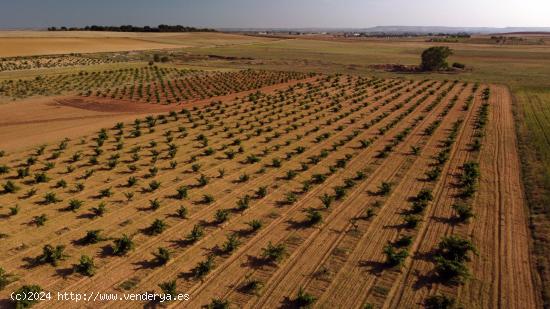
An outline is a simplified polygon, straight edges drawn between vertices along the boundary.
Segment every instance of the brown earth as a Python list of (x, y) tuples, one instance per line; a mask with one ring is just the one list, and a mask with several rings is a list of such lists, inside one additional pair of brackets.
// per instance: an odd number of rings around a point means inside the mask
[(130, 122), (140, 116), (154, 114), (206, 105), (213, 101), (222, 100), (228, 100), (244, 96), (257, 91), (273, 91), (277, 89), (282, 89), (300, 82), (306, 82), (314, 79), (313, 78), (289, 82), (223, 96), (214, 97), (202, 100), (196, 100), (180, 104), (162, 105), (123, 100), (117, 100), (98, 98), (85, 98), (77, 96), (43, 97), (27, 99), (9, 103), (0, 104), (0, 138), (2, 142), (0, 150), (10, 151), (19, 150), (29, 147), (61, 140), (66, 137), (71, 139), (87, 135), (101, 128), (111, 127), (118, 122)]
[[(190, 119), (180, 114), (179, 119), (156, 124), (153, 131), (142, 125), (142, 136), (131, 138), (132, 123), (125, 123), (123, 150), (117, 150), (116, 130), (109, 130), (98, 167), (90, 164), (96, 142), (88, 136), (82, 145), (76, 137), (148, 114), (164, 112), (190, 105), (162, 106), (123, 101), (71, 98), (39, 99), (0, 106), (0, 115), (10, 115), (0, 126), (0, 131), (14, 150), (44, 143), (47, 138), (57, 141), (74, 132), (74, 138), (47, 174), (53, 178), (48, 184), (16, 179), (13, 172), (0, 176), (2, 183), (13, 178), (22, 192), (0, 195), (0, 205), (21, 206), (19, 215), (0, 217), (0, 232), (8, 235), (0, 243), (6, 250), (0, 258), (0, 265), (20, 278), (0, 294), (3, 298), (20, 283), (39, 284), (48, 291), (96, 292), (159, 291), (159, 283), (176, 279), (178, 291), (192, 294), (189, 302), (173, 302), (165, 306), (198, 308), (217, 296), (243, 308), (291, 307), (300, 287), (318, 299), (315, 305), (321, 308), (363, 308), (367, 303), (384, 308), (415, 308), (421, 306), (426, 297), (437, 293), (451, 296), (471, 307), (535, 308), (539, 305), (529, 257), (528, 233), (509, 92), (504, 87), (492, 86), (488, 125), (480, 154), (470, 150), (477, 113), (481, 103), (481, 89), (474, 94), (472, 84), (444, 82), (385, 80), (376, 86), (358, 83), (358, 77), (342, 77), (324, 82), (322, 76), (307, 80), (312, 84), (281, 93), (289, 84), (266, 87), (262, 92), (270, 94), (254, 101), (240, 100), (245, 93), (194, 102), (199, 110), (192, 110)], [(450, 286), (433, 280), (433, 251), (442, 236), (453, 234), (472, 239), (479, 253), (467, 264), (474, 276), (463, 286)], [(480, 161), (481, 179), (473, 205), (476, 216), (469, 224), (453, 224), (451, 205), (457, 201), (457, 176), (464, 161)], [(109, 253), (108, 241), (84, 247), (78, 240), (90, 229), (102, 229), (107, 238), (129, 234), (137, 244), (135, 250), (120, 258)], [(422, 215), (422, 221), (417, 229), (404, 228), (401, 214), (407, 210), (411, 199), (422, 187), (431, 189), (435, 198)], [(431, 184), (423, 178), (457, 119), (463, 119), (440, 178)], [(408, 256), (401, 270), (385, 267), (383, 247), (401, 236), (414, 237)], [(39, 255), (44, 244), (65, 245), (68, 257), (57, 266), (32, 264), (32, 258)], [(98, 302), (90, 303), (63, 303), (63, 307), (139, 308), (156, 304), (137, 302)], [(94, 257), (98, 270), (91, 279), (71, 271), (82, 254)], [(335, 186), (344, 185), (344, 180), (353, 180), (345, 196), (325, 209), (318, 198), (324, 193), (333, 194)], [(278, 263), (268, 263), (260, 257), (269, 243), (286, 245), (286, 257)], [(15, 169), (36, 152), (32, 149), (12, 151), (0, 161)], [(209, 255), (215, 256), (214, 269), (201, 280), (193, 278), (192, 269)], [(303, 191), (303, 183), (337, 165), (349, 155), (344, 167), (335, 168), (322, 183)], [(157, 266), (152, 253), (160, 247), (168, 248), (172, 256), (167, 265)], [(228, 235), (235, 233), (242, 244), (231, 253), (219, 253)], [(194, 225), (203, 225), (205, 236), (193, 244), (184, 239)], [(405, 129), (411, 130), (385, 158), (377, 155)], [(263, 287), (257, 296), (242, 290), (249, 279), (261, 280)], [(164, 220), (168, 226), (160, 235), (151, 235), (148, 228), (155, 218)], [(38, 172), (58, 145), (50, 144), (31, 171)], [(306, 216), (309, 208), (317, 209), (324, 219), (316, 225), (307, 225)], [(102, 217), (92, 218), (88, 209), (96, 205), (105, 200), (108, 210)], [(64, 201), (51, 205), (40, 205), (45, 192), (55, 192)], [(203, 133), (216, 153), (206, 156), (196, 137)], [(74, 212), (66, 210), (69, 199), (82, 199), (86, 206)], [(248, 210), (235, 210), (235, 203), (247, 194), (252, 198)], [(263, 227), (258, 233), (248, 233), (247, 221), (262, 219)], [(188, 199), (178, 200), (173, 195), (181, 184), (190, 187)], [(113, 153), (120, 153), (120, 164), (111, 170), (103, 165)], [(225, 208), (231, 215), (225, 223), (215, 222), (214, 213)], [(394, 184), (387, 197), (375, 193), (383, 181)], [(31, 224), (34, 217), (44, 213), (49, 219), (41, 228)], [(223, 155), (227, 149), (236, 150), (239, 144), (244, 150), (232, 160)], [(166, 143), (179, 146), (176, 157), (167, 157)], [(176, 210), (183, 205), (189, 210), (186, 220), (175, 216)], [(100, 199), (97, 192), (110, 187), (115, 196)], [(432, 136), (422, 133), (436, 121), (442, 121)], [(125, 180), (133, 174), (140, 180), (136, 187), (128, 187)], [(211, 181), (203, 187), (197, 186), (197, 178), (204, 173)], [(134, 162), (128, 150), (141, 145), (140, 155)], [(260, 186), (268, 187), (265, 198), (253, 197)], [(151, 179), (162, 183), (157, 191), (147, 190)], [(463, 104), (471, 93), (475, 98), (470, 109), (463, 109)], [(81, 175), (92, 167), (97, 171), (88, 179), (82, 181)], [(163, 206), (153, 211), (148, 204), (158, 198)], [(204, 194), (211, 194), (216, 200), (209, 204), (201, 202)], [(262, 161), (246, 164), (247, 156), (256, 154)], [(86, 185), (81, 193), (71, 190), (77, 181)], [(56, 300), (36, 306), (42, 308), (61, 306)], [(410, 146), (421, 146), (421, 154), (413, 157)], [(30, 187), (38, 189), (37, 196), (24, 197)], [(135, 192), (134, 200), (127, 202), (122, 193)], [(294, 192), (298, 201), (286, 203), (289, 192)], [(54, 185), (61, 179), (68, 181), (67, 189)], [(281, 158), (282, 168), (273, 167), (271, 160)], [(358, 141), (372, 139), (371, 145), (364, 149)], [(162, 152), (156, 161), (150, 153), (153, 148)], [(81, 161), (71, 159), (79, 150), (84, 157)], [(225, 105), (204, 107), (217, 99)], [(159, 167), (157, 175), (149, 175), (151, 166)], [(192, 172), (193, 163), (200, 163), (200, 172)], [(127, 164), (135, 164), (137, 172), (128, 171)], [(172, 169), (167, 165), (170, 159), (179, 164)], [(357, 172), (364, 172), (364, 178), (356, 179)], [(288, 179), (289, 169), (298, 174)], [(179, 135), (183, 126), (189, 136)], [(296, 146), (304, 146), (304, 152), (295, 151)], [(67, 173), (68, 164), (76, 169)], [(271, 127), (273, 131), (255, 131)], [(370, 208), (375, 216), (366, 216)]]

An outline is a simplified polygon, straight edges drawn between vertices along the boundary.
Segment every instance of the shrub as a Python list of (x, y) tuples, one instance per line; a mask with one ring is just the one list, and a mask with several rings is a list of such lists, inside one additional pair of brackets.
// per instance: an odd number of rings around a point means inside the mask
[(50, 263), (53, 266), (57, 266), (58, 262), (64, 259), (68, 256), (64, 254), (64, 252), (65, 246), (61, 245), (54, 247), (50, 245), (45, 245), (43, 248), (43, 253), (39, 256), (37, 257), (36, 262), (40, 264)]
[(49, 181), (49, 178), (46, 173), (42, 172), (40, 173), (36, 173), (34, 177), (35, 184), (36, 183), (45, 183)]
[(324, 207), (328, 209), (331, 205), (333, 201), (334, 197), (325, 193), (321, 196), (319, 198), (323, 204)]
[(99, 193), (99, 197), (101, 198), (110, 197), (114, 194), (111, 187), (103, 189), (101, 189)]
[(259, 162), (260, 162), (261, 159), (258, 156), (254, 155), (249, 155), (246, 160), (245, 163), (249, 164), (253, 164)]
[(397, 247), (407, 247), (411, 245), (412, 243), (412, 236), (403, 236), (401, 237), (395, 241), (393, 245)]
[(321, 215), (320, 211), (313, 209), (312, 210), (311, 208), (307, 210), (307, 219), (306, 221), (307, 225), (312, 226), (316, 225), (322, 222), (323, 220), (322, 213)]
[(205, 261), (199, 262), (197, 266), (192, 270), (192, 272), (195, 278), (201, 279), (205, 276), (213, 269), (214, 265), (214, 257), (210, 254)]
[(107, 210), (105, 202), (101, 202), (97, 207), (93, 207), (89, 210), (93, 213), (94, 217), (103, 217), (103, 216)]
[(127, 187), (132, 187), (137, 184), (138, 180), (136, 177), (132, 176), (128, 178), (127, 183)]
[(85, 185), (82, 183), (76, 183), (75, 186), (74, 192), (81, 192), (85, 189)]
[[(30, 175), (30, 171), (29, 167), (26, 167), (22, 168), (18, 168), (17, 171), (17, 177), (18, 179), (22, 179), (29, 176)], [(35, 181), (36, 183), (36, 178)]]
[[(41, 287), (37, 285), (24, 285), (14, 292), (14, 300), (12, 300), (15, 309), (20, 309), (29, 308), (40, 301), (38, 298), (34, 298), (26, 297), (30, 294), (33, 295), (37, 293), (41, 293), (43, 291)], [(18, 297), (21, 300), (17, 300)], [(19, 295), (19, 297), (16, 296)]]
[(189, 242), (194, 243), (204, 236), (204, 228), (200, 225), (196, 224), (191, 231), (186, 237), (186, 238)]
[(413, 229), (417, 227), (420, 222), (422, 221), (420, 217), (416, 215), (404, 215), (403, 218), (406, 227), (409, 228)]
[(366, 174), (365, 173), (361, 171), (357, 171), (356, 175), (354, 179), (354, 180), (361, 181), (359, 180), (364, 180), (366, 178)]
[(19, 205), (16, 204), (15, 206), (9, 208), (9, 214), (10, 216), (14, 216), (18, 214), (20, 209)]
[(316, 298), (312, 295), (304, 291), (304, 290), (301, 286), (296, 297), (293, 301), (293, 302), (297, 308), (309, 308), (316, 302), (317, 298)]
[(246, 195), (242, 197), (237, 201), (236, 206), (237, 210), (243, 211), (249, 208), (250, 196), (248, 195)]
[(276, 158), (274, 158), (273, 157), (271, 166), (275, 168), (280, 168), (282, 164), (280, 159)]
[(214, 196), (210, 194), (206, 194), (204, 195), (203, 196), (203, 197), (201, 201), (201, 203), (206, 204), (210, 204), (214, 202), (215, 200)]
[(293, 179), (297, 176), (297, 172), (293, 170), (288, 170), (285, 177), (286, 180), (291, 180)]
[(474, 246), (471, 241), (462, 238), (458, 236), (451, 235), (443, 238), (438, 245), (438, 254), (444, 258), (449, 260), (464, 261), (469, 261), (468, 253), (472, 252), (476, 253), (476, 250)]
[(408, 251), (403, 249), (399, 250), (397, 249), (390, 244), (388, 244), (384, 247), (384, 251), (383, 251), (386, 256), (386, 264), (391, 267), (395, 267), (400, 266), (408, 255)]
[(72, 211), (76, 211), (77, 210), (82, 206), (84, 202), (81, 200), (76, 199), (72, 199), (69, 201), (68, 210)]
[(46, 214), (41, 214), (43, 215), (36, 216), (34, 217), (32, 222), (36, 225), (39, 226), (43, 226), (47, 220), (47, 218)]
[(227, 209), (218, 209), (215, 214), (215, 222), (219, 224), (223, 223), (229, 219), (229, 210)]
[(264, 260), (268, 262), (279, 262), (283, 259), (286, 254), (286, 247), (283, 243), (275, 245), (273, 245), (270, 241), (267, 246), (268, 247), (262, 248), (262, 255), (261, 255)]
[(378, 189), (378, 194), (384, 196), (386, 196), (391, 192), (392, 188), (392, 184), (388, 182), (382, 182)]
[(452, 205), (452, 209), (456, 212), (456, 217), (458, 221), (463, 222), (468, 222), (470, 218), (474, 217), (474, 213), (472, 207), (467, 204), (463, 203), (460, 203)]
[(114, 240), (112, 245), (111, 248), (114, 255), (122, 256), (126, 254), (130, 251), (134, 249), (135, 245), (132, 240), (133, 239), (129, 238), (126, 234), (123, 234), (123, 236)]
[(159, 265), (164, 265), (170, 260), (171, 256), (171, 254), (169, 250), (165, 248), (159, 247), (156, 252), (152, 252), (155, 257), (155, 262)]
[(284, 202), (285, 204), (290, 205), (296, 202), (297, 201), (297, 197), (295, 193), (291, 192), (288, 192), (285, 197)]
[(106, 240), (101, 234), (101, 231), (103, 230), (88, 230), (86, 234), (81, 240), (83, 244), (95, 244), (101, 241)]
[(96, 266), (95, 266), (93, 258), (90, 257), (86, 255), (82, 255), (79, 260), (79, 264), (74, 265), (74, 269), (75, 271), (80, 273), (83, 275), (91, 277), (95, 274)]
[(464, 262), (453, 260), (449, 260), (439, 256), (434, 257), (436, 265), (435, 268), (435, 272), (440, 279), (454, 283), (461, 283), (465, 279), (469, 277), (469, 272)]
[(455, 61), (452, 65), (453, 68), (464, 69), (465, 69), (466, 65), (461, 63), (456, 62)]
[(186, 186), (181, 186), (176, 189), (177, 192), (175, 196), (176, 198), (176, 199), (180, 200), (184, 199), (188, 197), (188, 187)]
[(4, 289), (7, 285), (16, 280), (12, 274), (8, 274), (1, 266), (0, 268), (0, 291)]
[(130, 192), (124, 192), (124, 194), (128, 203), (129, 202), (132, 200), (134, 196), (134, 192), (128, 191)]
[(267, 194), (267, 186), (260, 186), (256, 192), (255, 191), (255, 196), (260, 199), (265, 197)]
[(456, 303), (455, 299), (444, 295), (433, 295), (428, 297), (425, 301), (425, 305), (426, 309), (450, 309), (455, 308)]
[(203, 307), (206, 309), (228, 309), (230, 308), (230, 304), (228, 300), (218, 299), (220, 298), (216, 298), (212, 299), (211, 303)]
[(159, 187), (160, 189), (161, 183), (158, 181), (154, 180), (149, 183), (149, 191), (152, 192), (156, 191)]
[(248, 181), (250, 178), (248, 174), (244, 173), (245, 174), (241, 174), (239, 177), (238, 183), (239, 182), (243, 183)]
[(369, 147), (372, 143), (372, 141), (370, 140), (360, 140), (360, 148), (365, 149)]
[(188, 211), (186, 207), (182, 206), (179, 207), (177, 211), (177, 215), (178, 217), (183, 219), (187, 218)]
[(198, 185), (199, 187), (203, 187), (207, 185), (209, 182), (209, 178), (203, 174), (201, 174), (201, 176), (197, 179)]
[(56, 193), (52, 192), (49, 192), (44, 195), (44, 199), (43, 203), (46, 204), (53, 204), (57, 203), (61, 201), (61, 199), (57, 198), (57, 197)]
[(440, 176), (442, 171), (441, 167), (437, 166), (426, 172), (427, 179), (430, 181), (436, 181), (439, 177)]
[(222, 245), (221, 249), (224, 254), (228, 254), (233, 252), (233, 251), (237, 249), (240, 244), (238, 237), (234, 234), (231, 235), (227, 236), (227, 238), (226, 242)]
[(201, 165), (197, 163), (193, 164), (191, 167), (193, 172), (198, 172), (200, 169)]
[(158, 235), (165, 231), (167, 227), (167, 225), (163, 220), (159, 219), (155, 219), (148, 229), (149, 234), (152, 235)]
[(335, 196), (334, 194), (334, 199), (338, 201), (342, 199), (346, 196), (347, 192), (346, 189), (347, 191), (346, 187), (342, 186), (338, 186), (334, 188)]
[(241, 290), (249, 294), (256, 295), (258, 295), (260, 290), (263, 288), (263, 284), (261, 281), (253, 279), (248, 279), (243, 285), (241, 288)]
[(3, 185), (3, 189), (5, 193), (14, 193), (20, 189), (13, 181), (9, 180), (4, 184)]
[(251, 232), (255, 232), (262, 228), (263, 224), (260, 220), (253, 220), (249, 222), (247, 222), (247, 225), (249, 225), (251, 229)]
[(176, 280), (174, 280), (170, 281), (161, 283), (158, 285), (159, 287), (162, 291), (162, 293), (166, 295), (170, 295), (170, 298), (166, 298), (169, 299), (175, 299), (175, 298), (177, 295), (177, 284)]
[(152, 200), (149, 200), (150, 207), (152, 210), (156, 210), (160, 208), (161, 204), (161, 203), (158, 198), (156, 198)]

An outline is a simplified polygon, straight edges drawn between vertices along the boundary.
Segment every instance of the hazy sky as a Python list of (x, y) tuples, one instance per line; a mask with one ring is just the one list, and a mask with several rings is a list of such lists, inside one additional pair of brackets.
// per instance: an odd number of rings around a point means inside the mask
[(211, 27), (366, 27), (381, 25), (449, 26), (483, 26), (494, 27), (517, 26), (550, 26), (550, 0), (347, 0), (178, 0), (0, 0), (0, 28), (9, 28), (59, 26), (79, 26), (95, 24), (102, 25), (114, 25), (129, 24), (138, 25), (179, 24), (191, 26)]

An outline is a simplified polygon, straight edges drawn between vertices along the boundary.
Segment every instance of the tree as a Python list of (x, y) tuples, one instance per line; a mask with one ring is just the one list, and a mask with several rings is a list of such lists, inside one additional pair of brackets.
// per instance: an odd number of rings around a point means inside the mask
[(153, 254), (155, 257), (155, 262), (159, 265), (164, 265), (170, 260), (171, 256), (171, 254), (169, 250), (165, 248), (159, 247), (157, 252), (153, 252)]
[(307, 210), (307, 217), (306, 224), (310, 226), (313, 226), (318, 224), (322, 222), (323, 218), (322, 219), (322, 215), (318, 210), (311, 208)]
[(391, 267), (393, 267), (400, 266), (408, 255), (408, 251), (404, 249), (400, 250), (396, 250), (391, 244), (387, 244), (384, 248), (383, 252), (386, 256), (386, 264)]
[(261, 255), (264, 260), (268, 262), (279, 262), (283, 259), (286, 254), (286, 246), (282, 243), (275, 245), (273, 245), (270, 241), (267, 246), (268, 247), (262, 248), (262, 255)]
[(15, 281), (14, 275), (7, 273), (1, 266), (0, 269), (0, 290), (4, 289), (7, 285), (14, 281)]
[(421, 58), (422, 59), (421, 66), (422, 71), (434, 71), (448, 68), (447, 58), (453, 53), (449, 47), (443, 46), (435, 46), (427, 49), (423, 51)]
[(224, 254), (228, 254), (231, 253), (237, 249), (240, 244), (240, 242), (237, 236), (238, 235), (232, 234), (230, 235), (228, 235), (227, 238), (226, 242), (222, 245), (221, 249)]
[(456, 300), (453, 298), (443, 295), (432, 295), (425, 300), (425, 307), (428, 309), (451, 309), (456, 307)]
[(27, 297), (28, 294), (34, 295), (43, 291), (41, 287), (37, 285), (24, 285), (13, 293), (14, 294), (14, 298), (12, 301), (14, 305), (14, 308), (18, 309), (31, 308), (34, 304), (38, 303), (39, 299), (35, 298)]
[(194, 243), (204, 236), (204, 228), (200, 225), (197, 224), (196, 226), (195, 224), (192, 230), (186, 237), (187, 241)]
[(197, 266), (192, 270), (193, 274), (196, 278), (201, 279), (209, 273), (214, 266), (214, 256), (210, 255), (209, 255), (205, 261), (199, 262)]
[(131, 250), (133, 250), (135, 245), (134, 244), (131, 238), (129, 238), (125, 233), (121, 238), (115, 239), (112, 246), (111, 246), (113, 254), (121, 256), (126, 254), (127, 253)]
[(96, 207), (89, 208), (92, 213), (94, 217), (101, 217), (105, 214), (106, 210), (106, 206), (105, 202), (102, 202)]
[(54, 247), (50, 245), (46, 245), (43, 247), (43, 251), (42, 255), (38, 256), (36, 260), (37, 263), (42, 264), (48, 263), (52, 265), (53, 266), (57, 266), (59, 260), (64, 260), (67, 256), (64, 252), (65, 246), (61, 245)]
[(220, 224), (228, 220), (229, 218), (229, 214), (230, 214), (228, 209), (218, 209), (215, 214), (215, 222), (219, 224)]
[(86, 276), (93, 276), (95, 273), (95, 266), (93, 258), (90, 257), (85, 255), (82, 255), (79, 261), (79, 264), (74, 265), (74, 270)]
[(263, 224), (260, 220), (258, 220), (256, 219), (246, 223), (249, 225), (251, 229), (251, 232), (255, 232), (262, 228)]
[(164, 282), (160, 284), (159, 285), (164, 295), (170, 295), (171, 299), (175, 299), (177, 294), (177, 285), (176, 280), (171, 280), (173, 281)]
[(149, 234), (152, 235), (158, 235), (162, 233), (167, 227), (167, 224), (161, 219), (155, 219), (153, 223), (150, 226), (148, 230)]
[(101, 234), (101, 230), (88, 230), (86, 234), (81, 240), (82, 243), (85, 244), (95, 244), (101, 241), (105, 240), (105, 239)]
[(215, 299), (212, 299), (211, 303), (205, 306), (204, 307), (204, 308), (209, 309), (228, 309), (230, 308), (230, 304), (229, 301), (217, 298), (213, 298)]
[(10, 180), (8, 180), (4, 185), (3, 183), (3, 188), (5, 193), (14, 193), (19, 190), (19, 188), (15, 183)]
[(295, 304), (297, 308), (310, 308), (317, 299), (317, 298), (310, 294), (304, 291), (304, 290), (301, 286), (296, 297), (294, 300), (294, 304)]

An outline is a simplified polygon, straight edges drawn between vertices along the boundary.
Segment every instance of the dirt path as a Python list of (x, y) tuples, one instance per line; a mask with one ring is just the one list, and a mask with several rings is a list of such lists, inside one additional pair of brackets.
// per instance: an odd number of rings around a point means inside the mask
[(509, 90), (502, 86), (491, 86), (493, 97), (490, 101), (490, 116), (489, 125), (486, 132), (485, 143), (480, 155), (481, 178), (479, 192), (474, 205), (477, 216), (468, 229), (468, 234), (474, 235), (474, 242), (480, 254), (474, 257), (471, 271), (473, 276), (459, 292), (459, 297), (468, 306), (486, 308), (490, 307), (511, 308), (535, 308), (541, 305), (535, 291), (533, 268), (530, 258), (530, 241), (525, 201), (520, 180), (520, 170), (510, 96)]

